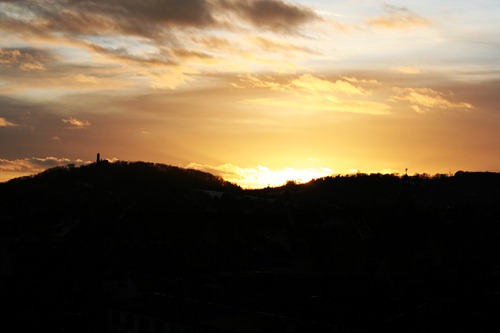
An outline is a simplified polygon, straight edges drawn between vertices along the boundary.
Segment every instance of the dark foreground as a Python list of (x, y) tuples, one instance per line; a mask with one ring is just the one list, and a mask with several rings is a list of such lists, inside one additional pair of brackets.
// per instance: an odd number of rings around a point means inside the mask
[(443, 332), (498, 331), (500, 324), (500, 174), (458, 172), (453, 176), (413, 176), (361, 175), (320, 179), (304, 185), (288, 184), (284, 187), (245, 191), (214, 176), (196, 171), (145, 163), (102, 163), (78, 168), (68, 167), (53, 169), (36, 176), (0, 184), (0, 306), (0, 331), (5, 332), (362, 332)]

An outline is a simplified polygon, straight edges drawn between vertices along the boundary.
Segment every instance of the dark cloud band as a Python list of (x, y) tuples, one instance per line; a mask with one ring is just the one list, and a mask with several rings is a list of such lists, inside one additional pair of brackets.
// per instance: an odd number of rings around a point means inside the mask
[[(262, 0), (244, 1), (222, 0), (213, 1), (203, 0), (73, 0), (66, 1), (56, 0), (51, 2), (41, 1), (8, 1), (12, 9), (0, 15), (0, 21), (19, 24), (32, 32), (52, 32), (76, 34), (95, 34), (116, 33), (143, 36), (149, 38), (156, 39), (170, 29), (186, 27), (203, 29), (209, 27), (225, 28), (226, 24), (221, 24), (215, 17), (226, 13), (235, 15), (255, 27), (280, 32), (296, 30), (299, 26), (319, 18), (311, 9), (277, 0)], [(18, 14), (12, 16), (14, 9), (19, 13), (24, 11), (25, 15), (21, 20)]]

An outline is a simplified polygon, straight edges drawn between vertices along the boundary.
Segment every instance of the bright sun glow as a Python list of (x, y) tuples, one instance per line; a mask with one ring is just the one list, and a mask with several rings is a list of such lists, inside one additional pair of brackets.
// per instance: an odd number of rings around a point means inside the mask
[(329, 176), (332, 174), (332, 170), (328, 169), (309, 169), (301, 170), (290, 168), (273, 170), (263, 167), (258, 169), (258, 172), (244, 179), (240, 179), (237, 183), (244, 188), (262, 188), (267, 186), (274, 187), (283, 185), (290, 181), (293, 181), (299, 183), (305, 183), (313, 179)]
[(334, 170), (327, 168), (315, 168), (297, 169), (288, 167), (283, 169), (273, 169), (260, 165), (254, 168), (242, 168), (228, 163), (223, 165), (217, 166), (204, 165), (193, 163), (187, 167), (211, 173), (219, 176), (228, 181), (236, 184), (246, 189), (252, 189), (281, 186), (285, 184), (289, 181), (293, 181), (297, 183), (305, 183), (313, 179), (320, 178), (333, 175)]

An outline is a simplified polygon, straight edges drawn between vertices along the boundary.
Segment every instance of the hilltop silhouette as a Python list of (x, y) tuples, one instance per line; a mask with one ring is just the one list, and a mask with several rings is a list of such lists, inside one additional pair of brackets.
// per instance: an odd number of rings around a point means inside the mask
[(500, 173), (459, 172), (454, 175), (357, 175), (324, 177), (305, 184), (288, 183), (282, 187), (245, 190), (218, 177), (199, 171), (146, 162), (109, 162), (99, 159), (96, 163), (78, 167), (71, 165), (49, 169), (37, 175), (15, 179), (0, 185), (0, 303), (9, 310), (1, 315), (0, 324), (11, 331), (104, 332), (399, 332), (459, 331), (484, 330), (491, 324), (498, 324), (500, 265)]

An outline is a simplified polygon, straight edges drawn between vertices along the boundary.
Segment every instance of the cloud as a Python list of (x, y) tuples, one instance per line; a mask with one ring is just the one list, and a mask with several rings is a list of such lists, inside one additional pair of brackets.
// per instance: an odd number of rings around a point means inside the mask
[(71, 117), (66, 119), (67, 118), (62, 119), (62, 121), (71, 126), (68, 128), (77, 129), (84, 129), (90, 127), (91, 123), (88, 121), (84, 120), (80, 120), (76, 118), (72, 117)]
[(326, 79), (320, 78), (311, 74), (305, 74), (289, 79), (282, 83), (270, 77), (266, 77), (260, 78), (253, 75), (241, 76), (240, 80), (248, 84), (253, 87), (268, 88), (275, 91), (296, 91), (311, 94), (338, 93), (348, 95), (367, 95), (370, 93), (363, 88), (352, 84), (347, 80), (337, 80), (333, 81)]
[[(220, 0), (64, 0), (43, 1), (29, 0), (7, 2), (0, 0), (0, 33), (5, 33), (10, 39), (47, 48), (54, 56), (49, 64), (37, 59), (49, 71), (37, 77), (10, 77), (3, 88), (14, 94), (29, 92), (40, 97), (50, 89), (57, 95), (66, 94), (71, 89), (88, 91), (106, 85), (105, 89), (113, 89), (116, 82), (122, 87), (142, 90), (150, 88), (159, 89), (177, 89), (186, 82), (200, 78), (199, 73), (240, 72), (243, 67), (253, 71), (270, 70), (281, 73), (294, 73), (297, 69), (296, 61), (300, 57), (321, 54), (312, 47), (303, 46), (291, 41), (283, 43), (274, 33), (298, 33), (307, 24), (324, 20), (310, 8), (285, 0), (252, 0), (248, 1)], [(43, 68), (33, 63), (24, 65), (25, 71)]]
[[(178, 66), (178, 60), (189, 60), (195, 57), (200, 57), (204, 55), (184, 48), (185, 34), (193, 34), (193, 29), (201, 29), (218, 25), (213, 17), (214, 7), (211, 0), (103, 0), (97, 1), (93, 0), (83, 1), (73, 0), (29, 1), (0, 4), (0, 31), (23, 40), (35, 40), (45, 43), (56, 43), (65, 47), (82, 49), (94, 55), (102, 55), (101, 59), (111, 59), (115, 61), (142, 66)], [(23, 70), (39, 70), (44, 68), (41, 63), (23, 61), (20, 65)], [(156, 48), (155, 52), (138, 54), (136, 51), (146, 48)], [(65, 57), (66, 62), (73, 60)]]
[(147, 26), (148, 23), (155, 23), (161, 25), (172, 25), (189, 26), (202, 28), (216, 24), (213, 15), (213, 8), (210, 1), (202, 0), (112, 0), (108, 1), (96, 0), (86, 2), (90, 5), (86, 7), (91, 10), (95, 8), (97, 12), (112, 15), (124, 21), (123, 24), (128, 20), (131, 27), (140, 29), (140, 26)]
[(316, 178), (326, 177), (333, 174), (333, 170), (326, 168), (307, 168), (303, 169), (289, 168), (278, 168), (272, 169), (268, 167), (259, 165), (252, 168), (244, 168), (228, 163), (217, 166), (213, 166), (205, 164), (191, 163), (187, 167), (207, 172), (221, 177), (225, 180), (239, 185), (244, 188), (263, 188), (269, 186), (280, 186), (285, 184), (289, 181), (295, 181), (299, 183), (304, 183)]
[[(254, 69), (271, 68), (276, 71), (295, 71), (294, 64), (290, 60), (283, 61), (282, 54), (317, 54), (312, 49), (261, 37), (254, 38), (250, 44), (242, 34), (264, 32), (285, 33), (298, 32), (307, 23), (322, 20), (314, 11), (307, 7), (280, 0), (255, 0), (251, 1), (217, 0), (61, 0), (45, 1), (31, 0), (6, 2), (0, 0), (0, 32), (12, 39), (35, 45), (41, 45), (51, 49), (55, 56), (50, 65), (33, 52), (9, 50), (1, 56), (0, 70), (11, 67), (25, 71), (40, 71), (49, 67), (48, 76), (53, 75), (51, 82), (61, 82), (61, 77), (74, 81), (66, 86), (82, 83), (78, 88), (91, 89), (91, 85), (98, 81), (109, 82), (111, 75), (96, 75), (78, 70), (77, 66), (88, 67), (89, 62), (101, 68), (122, 69), (122, 82), (142, 83), (153, 88), (174, 89), (207, 66), (213, 71), (215, 63), (224, 67), (216, 67), (216, 71), (236, 71), (250, 64)], [(18, 91), (24, 87), (20, 82), (35, 86), (40, 80), (20, 77), (10, 80), (8, 89)], [(57, 71), (73, 66), (69, 72)], [(172, 81), (166, 77), (172, 74), (176, 77)], [(132, 80), (123, 80), (125, 76)]]
[(273, 41), (269, 39), (258, 36), (249, 37), (250, 42), (251, 41), (263, 50), (269, 52), (292, 53), (296, 52), (299, 53), (312, 54), (310, 55), (318, 54), (318, 52), (309, 48), (288, 43), (279, 42)]
[(188, 74), (196, 74), (197, 72), (193, 70), (177, 68), (173, 68), (169, 70), (141, 70), (140, 73), (152, 78), (152, 82), (150, 86), (154, 89), (175, 89), (189, 81), (193, 80)]
[(451, 92), (447, 94), (428, 88), (392, 88), (396, 95), (397, 96), (393, 96), (393, 100), (405, 101), (411, 104), (412, 108), (417, 112), (422, 113), (428, 112), (432, 109), (453, 109), (468, 110), (473, 109), (472, 104), (463, 102), (454, 102), (448, 99), (447, 100), (447, 95), (452, 98), (453, 94)]
[(423, 73), (418, 69), (413, 67), (403, 66), (399, 66), (401, 67), (396, 67), (392, 69), (398, 72), (404, 74), (415, 75)]
[(17, 124), (7, 121), (5, 118), (1, 117), (0, 118), (0, 127), (11, 127), (18, 126)]
[(346, 81), (347, 81), (351, 83), (364, 84), (378, 86), (382, 85), (382, 82), (379, 81), (375, 79), (359, 79), (355, 77), (351, 77), (343, 76), (345, 77), (341, 77)]
[(278, 82), (271, 77), (267, 77), (261, 78), (257, 76), (253, 75), (240, 75), (239, 78), (241, 83), (242, 83), (246, 86), (260, 88), (267, 88), (274, 91), (284, 91), (289, 90), (289, 84), (285, 83)]
[(42, 71), (46, 69), (45, 65), (41, 62), (46, 58), (42, 51), (38, 51), (33, 49), (0, 49), (0, 68), (5, 67), (15, 68), (24, 71)]
[(4, 172), (26, 174), (33, 174), (41, 172), (49, 168), (60, 166), (64, 166), (68, 164), (82, 165), (90, 163), (89, 161), (84, 161), (79, 159), (73, 160), (66, 158), (47, 157), (43, 158), (31, 157), (32, 158), (16, 159), (14, 160), (0, 159), (0, 171)]
[(234, 15), (260, 29), (270, 30), (280, 32), (287, 32), (296, 30), (298, 26), (320, 18), (311, 9), (279, 0), (256, 0), (246, 1), (224, 0), (90, 0), (84, 1), (76, 0), (32, 1), (28, 0), (21, 2), (11, 2), (3, 5), (3, 12), (0, 16), (0, 25), (18, 27), (29, 34), (50, 36), (55, 33), (62, 33), (75, 35), (102, 35), (119, 34), (140, 36), (155, 40), (165, 41), (174, 38), (174, 29), (203, 29), (208, 28), (231, 29), (231, 21), (221, 21), (218, 17), (227, 14)]
[[(20, 23), (25, 23), (25, 31), (39, 35), (59, 32), (83, 35), (106, 34), (121, 34), (143, 36), (154, 39), (162, 37), (162, 32), (166, 27), (179, 26), (202, 28), (215, 24), (215, 20), (212, 15), (213, 11), (210, 1), (200, 0), (94, 0), (81, 1), (77, 0), (29, 1), (14, 3), (4, 7), (3, 22)], [(37, 32), (36, 29), (44, 29)], [(24, 17), (18, 14), (23, 13)]]
[(345, 79), (331, 80), (317, 77), (311, 74), (304, 74), (296, 77), (288, 77), (276, 79), (267, 76), (259, 77), (254, 75), (240, 76), (240, 82), (249, 87), (268, 89), (280, 93), (275, 94), (271, 97), (261, 96), (257, 98), (247, 98), (240, 101), (242, 104), (255, 105), (293, 110), (299, 110), (308, 112), (321, 111), (332, 111), (379, 115), (384, 115), (390, 113), (390, 106), (382, 102), (375, 100), (369, 100), (373, 93), (359, 85), (355, 85), (350, 82), (357, 82), (358, 84), (378, 86), (380, 83), (375, 80), (359, 80), (353, 77)]
[(207, 49), (216, 50), (224, 50), (224, 51), (228, 50), (232, 51), (234, 50), (232, 42), (228, 39), (215, 36), (195, 36), (194, 39), (196, 42), (203, 46)]
[(291, 81), (290, 85), (294, 87), (298, 88), (311, 93), (341, 93), (351, 95), (364, 95), (368, 93), (362, 87), (356, 87), (347, 81), (341, 80), (337, 80), (333, 82), (329, 80), (319, 78), (314, 76), (310, 74), (305, 74)]
[(299, 26), (320, 19), (320, 17), (312, 10), (306, 7), (288, 3), (280, 0), (251, 0), (247, 1), (231, 0), (222, 0), (220, 3), (222, 8), (227, 9), (236, 14), (241, 18), (252, 24), (253, 26), (275, 32), (286, 33), (295, 32)]
[(129, 43), (128, 46), (112, 47), (109, 45), (102, 46), (87, 40), (79, 41), (80, 40), (73, 41), (73, 44), (89, 51), (92, 53), (96, 53), (122, 63), (134, 65), (139, 65), (151, 67), (165, 67), (178, 65), (178, 62), (174, 60), (175, 52), (170, 50), (159, 53), (143, 55), (143, 56), (134, 55), (127, 47), (136, 44), (143, 46), (148, 45), (139, 39), (127, 36), (122, 38)]
[(287, 110), (300, 110), (308, 113), (322, 111), (344, 112), (371, 115), (386, 115), (391, 113), (391, 107), (386, 104), (381, 102), (347, 99), (342, 99), (331, 96), (314, 96), (308, 99), (288, 97), (274, 98), (262, 98), (244, 99), (239, 103), (258, 106), (271, 107), (275, 109), (280, 108)]
[(405, 7), (400, 7), (387, 4), (384, 4), (384, 9), (385, 15), (383, 16), (368, 19), (368, 24), (372, 26), (377, 28), (397, 30), (405, 30), (410, 29), (416, 27), (425, 27), (431, 25), (431, 21), (416, 14), (411, 11)]
[(76, 81), (80, 83), (99, 84), (101, 81), (100, 79), (94, 76), (82, 74), (79, 74), (75, 76), (75, 81)]

